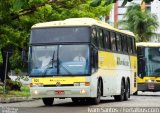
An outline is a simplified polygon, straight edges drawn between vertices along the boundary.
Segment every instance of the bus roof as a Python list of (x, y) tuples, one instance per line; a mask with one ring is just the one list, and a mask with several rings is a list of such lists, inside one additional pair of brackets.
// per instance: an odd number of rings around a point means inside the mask
[(91, 26), (95, 25), (110, 29), (111, 30), (119, 32), (125, 34), (133, 36), (135, 35), (131, 32), (128, 32), (117, 29), (108, 24), (104, 22), (100, 21), (90, 18), (71, 18), (69, 19), (68, 19), (60, 21), (55, 21), (40, 23), (33, 25), (32, 28), (38, 28), (53, 27), (58, 27), (62, 26), (60, 27), (76, 26)]
[(160, 47), (160, 43), (154, 42), (138, 42), (140, 43), (136, 43), (136, 47), (137, 46), (150, 47)]

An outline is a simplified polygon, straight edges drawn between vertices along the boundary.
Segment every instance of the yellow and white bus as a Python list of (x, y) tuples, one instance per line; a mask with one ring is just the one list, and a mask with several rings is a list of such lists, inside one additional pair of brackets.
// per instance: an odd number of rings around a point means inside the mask
[[(130, 94), (136, 92), (137, 88), (136, 80), (137, 70), (137, 63), (135, 39), (133, 34), (118, 30), (105, 23), (89, 18), (73, 18), (62, 21), (56, 21), (43, 23), (39, 23), (32, 26), (30, 42), (29, 61), (29, 74), (32, 81), (30, 86), (31, 96), (34, 98), (42, 98), (44, 105), (52, 105), (55, 98), (71, 98), (73, 102), (90, 102), (93, 104), (99, 104), (101, 96), (114, 96), (115, 100), (119, 101), (128, 100)], [(75, 60), (76, 56), (80, 56), (80, 57)]]
[[(138, 90), (136, 91), (160, 91), (160, 43), (148, 42), (142, 42), (135, 44), (137, 45), (137, 49), (138, 65), (138, 77), (137, 81), (138, 85)], [(138, 94), (138, 92), (135, 93)]]

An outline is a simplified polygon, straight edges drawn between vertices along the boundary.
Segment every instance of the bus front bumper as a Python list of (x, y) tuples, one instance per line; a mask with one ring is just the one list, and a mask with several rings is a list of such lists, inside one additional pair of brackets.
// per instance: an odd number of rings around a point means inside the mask
[(156, 83), (142, 83), (138, 84), (138, 91), (160, 91), (160, 84)]
[(71, 86), (67, 86), (69, 87), (31, 87), (30, 89), (31, 97), (34, 98), (41, 98), (50, 97), (59, 98), (63, 98), (78, 97), (91, 97), (90, 88), (89, 86), (73, 86), (75, 87)]

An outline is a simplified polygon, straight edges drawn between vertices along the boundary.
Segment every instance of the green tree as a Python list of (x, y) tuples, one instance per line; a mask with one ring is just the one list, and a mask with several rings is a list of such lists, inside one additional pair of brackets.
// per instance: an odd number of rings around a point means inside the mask
[(156, 15), (151, 14), (150, 12), (146, 10), (143, 12), (142, 13), (140, 5), (136, 4), (132, 4), (132, 5), (128, 7), (126, 12), (124, 16), (124, 20), (120, 22), (120, 26), (121, 24), (124, 30), (125, 29), (131, 31), (136, 35), (137, 39), (137, 41), (149, 41), (149, 39), (153, 36), (157, 36), (157, 34), (155, 32), (159, 25), (158, 24), (158, 20), (156, 16)]
[(98, 19), (98, 17), (103, 16), (107, 16), (112, 8), (112, 5), (106, 6), (99, 5), (98, 7), (91, 7), (90, 4), (92, 0), (0, 0), (0, 49), (1, 49), (5, 50), (1, 52), (2, 54), (2, 58), (0, 68), (0, 77), (3, 81), (4, 77), (4, 70), (6, 58), (6, 54), (5, 51), (6, 51), (8, 47), (12, 49), (12, 54), (9, 55), (9, 59), (12, 65), (11, 66), (12, 69), (21, 68), (23, 67), (21, 56), (21, 51), (23, 48), (27, 49), (28, 47), (30, 32), (31, 26), (36, 23), (49, 21), (62, 20), (67, 18), (84, 17), (90, 17)]
[[(105, 5), (109, 5), (113, 3), (115, 3), (119, 0), (92, 0), (91, 5), (97, 7), (95, 6), (99, 6), (101, 4)], [(126, 2), (131, 2), (135, 0), (123, 0), (122, 5), (123, 6), (124, 6), (128, 3)], [(143, 2), (148, 3), (153, 2), (153, 0), (142, 0)]]

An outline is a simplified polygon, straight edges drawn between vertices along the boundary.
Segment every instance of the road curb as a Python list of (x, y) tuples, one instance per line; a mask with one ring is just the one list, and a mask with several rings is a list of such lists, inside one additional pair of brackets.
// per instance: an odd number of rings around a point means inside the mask
[(8, 97), (4, 98), (0, 98), (0, 103), (12, 103), (16, 102), (29, 101), (34, 100), (30, 97)]

